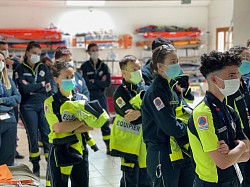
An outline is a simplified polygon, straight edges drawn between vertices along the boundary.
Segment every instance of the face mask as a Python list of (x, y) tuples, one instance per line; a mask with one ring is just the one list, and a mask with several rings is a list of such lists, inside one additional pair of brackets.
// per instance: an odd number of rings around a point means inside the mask
[(74, 67), (74, 63), (72, 59), (71, 61), (67, 62), (73, 67)]
[(40, 55), (32, 54), (30, 58), (30, 62), (33, 64), (35, 64), (39, 62), (40, 60)]
[(223, 89), (219, 87), (216, 85), (222, 94), (227, 97), (228, 96), (233, 94), (238, 91), (238, 90), (240, 86), (240, 79), (239, 79), (223, 80), (218, 77), (216, 78), (218, 78), (224, 82), (225, 88)]
[(99, 57), (99, 52), (98, 51), (96, 52), (91, 52), (90, 57), (92, 58), (90, 59), (97, 60)]
[(0, 72), (2, 72), (4, 68), (5, 64), (1, 59), (0, 64)]
[(8, 50), (2, 50), (1, 52), (3, 53), (5, 58), (9, 57), (9, 53)]
[(240, 67), (239, 66), (239, 71), (242, 75), (246, 74), (250, 72), (250, 61), (244, 60), (242, 60), (242, 63)]
[(61, 86), (64, 90), (68, 91), (72, 91), (74, 88), (76, 84), (75, 79), (63, 79), (62, 81), (62, 85)]
[(178, 76), (179, 76), (179, 75), (181, 71), (180, 65), (178, 64), (175, 64), (171, 65), (167, 65), (168, 69), (168, 72), (165, 72), (165, 73), (168, 77), (172, 79)]
[(129, 80), (134, 84), (138, 84), (142, 79), (142, 74), (141, 70), (137, 70), (139, 71), (130, 72), (130, 76), (131, 76)]

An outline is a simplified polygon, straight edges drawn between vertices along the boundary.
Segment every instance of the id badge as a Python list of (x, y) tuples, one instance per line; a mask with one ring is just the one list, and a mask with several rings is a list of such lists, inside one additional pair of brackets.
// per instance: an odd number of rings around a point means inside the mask
[(9, 114), (7, 113), (3, 113), (5, 114), (0, 114), (0, 120), (5, 120), (10, 118)]

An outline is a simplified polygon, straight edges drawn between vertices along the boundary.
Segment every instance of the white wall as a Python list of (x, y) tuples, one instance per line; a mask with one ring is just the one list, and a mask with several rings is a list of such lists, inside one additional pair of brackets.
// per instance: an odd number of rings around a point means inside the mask
[[(208, 14), (207, 7), (191, 7), (186, 6), (180, 7), (156, 8), (94, 8), (92, 12), (91, 12), (86, 8), (38, 7), (22, 7), (0, 7), (1, 28), (16, 27), (16, 28), (31, 27), (48, 27), (52, 23), (62, 30), (62, 31), (72, 33), (70, 34), (81, 33), (100, 29), (107, 30), (112, 29), (114, 33), (125, 34), (133, 34), (136, 28), (148, 25), (174, 25), (182, 27), (199, 27), (203, 32), (207, 30), (208, 20)], [(120, 58), (127, 54), (131, 54), (135, 55), (139, 58), (143, 58), (143, 49), (135, 47), (135, 43), (142, 36), (134, 35), (133, 41), (134, 45), (130, 50), (123, 50), (119, 49), (115, 50), (119, 55)], [(87, 56), (83, 49), (73, 49), (74, 60), (86, 60)], [(101, 51), (101, 58), (106, 59), (108, 54), (110, 50)], [(206, 37), (204, 34), (202, 37), (203, 42), (206, 42)]]
[[(216, 28), (226, 27), (230, 27), (231, 21), (233, 17), (233, 8), (234, 0), (212, 0), (209, 5), (208, 8), (208, 33), (209, 31), (208, 38), (208, 49), (209, 51), (217, 49), (216, 48)], [(238, 0), (236, 1), (240, 1), (242, 0)]]
[(235, 0), (234, 3), (234, 16), (233, 20), (234, 24), (234, 45), (241, 45), (246, 46), (247, 40), (250, 39), (250, 18), (249, 20), (250, 1), (248, 0)]

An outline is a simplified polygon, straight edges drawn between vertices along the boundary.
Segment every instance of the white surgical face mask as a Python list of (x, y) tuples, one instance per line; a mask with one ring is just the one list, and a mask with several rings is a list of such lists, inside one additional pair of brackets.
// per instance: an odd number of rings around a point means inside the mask
[(0, 64), (0, 72), (2, 72), (5, 66), (4, 60), (3, 62), (1, 59)]
[(223, 89), (219, 87), (216, 85), (222, 94), (227, 97), (228, 96), (233, 94), (238, 91), (238, 90), (240, 86), (240, 79), (233, 79), (227, 80), (223, 80), (218, 77), (216, 78), (218, 78), (224, 82), (225, 88)]
[(39, 62), (40, 60), (40, 55), (32, 54), (30, 58), (30, 62), (33, 64), (35, 64)]
[(99, 52), (97, 51), (95, 52), (91, 52), (90, 55), (91, 59), (96, 60), (99, 58)]
[(130, 76), (131, 76), (129, 80), (134, 84), (138, 84), (142, 79), (142, 74), (141, 70), (137, 70), (139, 71), (130, 72)]

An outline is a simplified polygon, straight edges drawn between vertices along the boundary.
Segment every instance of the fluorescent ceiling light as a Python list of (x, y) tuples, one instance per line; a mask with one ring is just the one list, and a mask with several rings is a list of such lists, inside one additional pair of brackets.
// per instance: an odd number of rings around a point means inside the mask
[(103, 6), (105, 5), (105, 1), (97, 1), (99, 0), (95, 1), (94, 0), (90, 1), (87, 1), (83, 0), (79, 1), (66, 0), (66, 5), (69, 6), (84, 6), (88, 7), (93, 6), (93, 7), (98, 6)]

